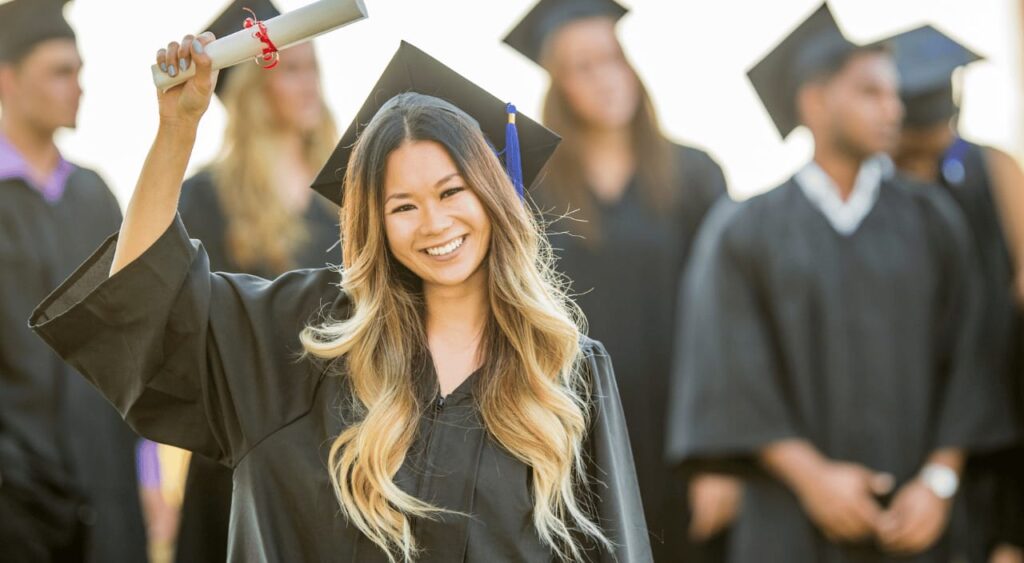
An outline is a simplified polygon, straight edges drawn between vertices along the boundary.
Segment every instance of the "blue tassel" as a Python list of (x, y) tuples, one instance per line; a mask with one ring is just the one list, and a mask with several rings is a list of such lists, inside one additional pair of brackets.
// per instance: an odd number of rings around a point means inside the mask
[(505, 163), (506, 171), (512, 182), (520, 198), (524, 197), (525, 188), (524, 185), (519, 141), (517, 128), (515, 122), (517, 112), (515, 106), (509, 102), (506, 107), (508, 118), (508, 122), (506, 126), (506, 135), (504, 151)]

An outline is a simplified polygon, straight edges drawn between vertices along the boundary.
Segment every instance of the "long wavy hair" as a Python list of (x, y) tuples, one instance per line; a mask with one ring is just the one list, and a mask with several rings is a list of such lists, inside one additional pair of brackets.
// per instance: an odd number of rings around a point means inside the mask
[(531, 211), (524, 206), (475, 120), (459, 109), (438, 98), (407, 92), (388, 101), (366, 127), (355, 145), (345, 176), (341, 226), (343, 253), (342, 287), (354, 306), (349, 318), (308, 327), (301, 336), (306, 352), (321, 358), (342, 358), (357, 412), (356, 420), (335, 439), (329, 453), (329, 469), (337, 497), (347, 519), (394, 560), (414, 560), (418, 549), (410, 527), (410, 517), (435, 518), (446, 512), (400, 490), (393, 480), (414, 440), (419, 418), (427, 407), (416, 367), (430, 361), (424, 326), (425, 310), (421, 281), (389, 252), (384, 226), (384, 184), (387, 156), (407, 141), (431, 141), (440, 144), (452, 158), (463, 178), (481, 201), (493, 227), (486, 260), (489, 313), (481, 343), (483, 365), (474, 395), (487, 432), (497, 443), (532, 470), (533, 523), (540, 538), (562, 559), (579, 559), (585, 536), (607, 546), (609, 542), (591, 515), (582, 448), (589, 423), (589, 384), (581, 369), (580, 338), (584, 316), (563, 291), (564, 282), (553, 272), (551, 252)]
[[(227, 115), (224, 143), (218, 157), (210, 167), (220, 203), (226, 217), (226, 241), (227, 251), (232, 260), (242, 269), (263, 269), (279, 273), (295, 267), (292, 258), (297, 250), (311, 238), (302, 211), (284, 203), (282, 192), (275, 187), (274, 163), (278, 150), (275, 139), (278, 128), (266, 85), (267, 73), (256, 64), (243, 64), (232, 68), (222, 96)], [(336, 125), (326, 104), (321, 97), (323, 120), (303, 138), (302, 157), (308, 169), (315, 171), (327, 160), (337, 141)], [(330, 205), (319, 198), (313, 198), (309, 205)], [(288, 57), (285, 50), (281, 57)]]
[[(583, 155), (587, 125), (575, 110), (560, 85), (560, 68), (551, 51), (550, 38), (542, 52), (543, 65), (551, 77), (550, 85), (545, 97), (542, 116), (545, 125), (558, 133), (563, 139), (548, 165), (544, 185), (545, 201), (557, 201), (559, 205), (570, 201), (574, 217), (580, 220), (570, 222), (568, 230), (582, 236), (592, 247), (601, 243), (601, 228), (600, 219), (584, 174)], [(630, 126), (633, 154), (636, 164), (637, 187), (644, 203), (660, 215), (671, 208), (673, 192), (677, 190), (681, 174), (672, 143), (662, 131), (653, 102), (645, 86), (624, 53), (620, 44), (618, 54), (637, 82), (639, 90), (639, 102)]]

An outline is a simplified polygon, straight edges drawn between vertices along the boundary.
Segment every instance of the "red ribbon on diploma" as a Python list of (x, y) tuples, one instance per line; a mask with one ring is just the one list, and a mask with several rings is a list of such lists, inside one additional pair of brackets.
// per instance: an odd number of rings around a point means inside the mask
[(256, 61), (265, 69), (273, 69), (279, 63), (279, 54), (278, 49), (269, 37), (266, 27), (263, 22), (257, 19), (255, 12), (248, 8), (243, 8), (253, 16), (245, 19), (244, 26), (245, 29), (256, 27), (257, 29), (253, 36), (260, 40), (265, 46), (262, 51), (262, 55), (256, 57)]

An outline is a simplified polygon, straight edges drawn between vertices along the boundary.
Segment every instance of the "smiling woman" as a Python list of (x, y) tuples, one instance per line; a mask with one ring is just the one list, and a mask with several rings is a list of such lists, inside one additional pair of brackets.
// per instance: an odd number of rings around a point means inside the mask
[[(160, 95), (162, 124), (119, 237), (109, 241), (36, 310), (32, 322), (38, 333), (111, 399), (140, 434), (218, 459), (236, 470), (228, 558), (233, 561), (532, 561), (571, 560), (647, 562), (652, 558), (611, 362), (602, 345), (581, 335), (578, 310), (553, 277), (550, 250), (490, 143), (506, 130), (506, 105), (412, 46), (404, 43), (313, 186), (341, 206), (342, 272), (326, 269), (292, 271), (271, 282), (250, 276), (211, 273), (204, 249), (191, 241), (173, 210), (197, 127), (212, 95), (214, 80), (204, 48), (211, 35), (171, 44), (160, 57), (198, 65), (195, 79)], [(530, 185), (557, 142), (555, 135), (520, 115), (523, 184)]]
[(385, 225), (391, 253), (424, 281), (424, 292), (428, 293), (438, 287), (478, 282), (486, 273), (478, 268), (487, 254), (487, 242), (490, 238), (490, 223), (483, 205), (476, 192), (465, 187), (466, 182), (451, 157), (442, 145), (433, 141), (409, 141), (402, 143), (387, 159), (385, 183)]
[(437, 510), (410, 495), (390, 493), (377, 476), (393, 474), (415, 438), (418, 383), (408, 381), (408, 366), (428, 349), (436, 368), (441, 397), (458, 387), (470, 374), (480, 372), (474, 385), (484, 426), (499, 444), (533, 468), (534, 521), (541, 538), (577, 559), (579, 547), (569, 531), (573, 526), (604, 542), (604, 535), (583, 511), (570, 486), (589, 414), (581, 393), (586, 385), (575, 368), (580, 337), (571, 306), (541, 271), (539, 232), (473, 119), (443, 99), (406, 92), (385, 103), (363, 133), (362, 141), (353, 151), (345, 185), (343, 242), (347, 269), (343, 285), (353, 301), (355, 312), (349, 319), (305, 332), (304, 345), (314, 354), (330, 358), (344, 355), (355, 394), (367, 410), (367, 416), (340, 436), (332, 449), (331, 464), (342, 505), (371, 540), (408, 551), (416, 545), (401, 538), (403, 512), (427, 517)]

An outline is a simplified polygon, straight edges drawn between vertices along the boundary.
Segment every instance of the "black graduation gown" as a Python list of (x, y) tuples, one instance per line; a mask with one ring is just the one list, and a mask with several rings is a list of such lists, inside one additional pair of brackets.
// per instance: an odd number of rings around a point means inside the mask
[(31, 332), (26, 322), (34, 306), (88, 257), (92, 249), (119, 226), (121, 216), (116, 201), (97, 173), (78, 167), (68, 178), (62, 199), (48, 203), (37, 190), (19, 179), (0, 181), (0, 543), (4, 561), (38, 561), (48, 557), (43, 554), (64, 546), (58, 557), (61, 561), (126, 562), (143, 561), (146, 556), (145, 532), (138, 495), (134, 457), (135, 435), (102, 397)]
[[(963, 212), (972, 236), (972, 251), (978, 258), (975, 263), (981, 273), (983, 318), (982, 354), (992, 361), (995, 372), (1006, 379), (1015, 400), (1018, 424), (1024, 419), (1024, 402), (1020, 393), (1022, 351), (1021, 312), (1016, 305), (1013, 288), (1015, 271), (987, 164), (984, 147), (958, 138), (949, 150), (949, 156), (961, 163), (962, 177), (940, 175), (939, 184), (948, 191)], [(1024, 470), (1024, 448), (1017, 448), (971, 459), (965, 481), (966, 519), (965, 528), (971, 561), (987, 561), (989, 549), (996, 543), (1009, 542), (1024, 546), (1024, 488), (1019, 479)]]
[[(978, 353), (980, 305), (966, 225), (954, 202), (939, 189), (898, 178), (883, 181), (876, 204), (852, 236), (840, 236), (794, 181), (741, 204), (724, 204), (713, 210), (698, 241), (685, 286), (687, 323), (680, 335), (682, 352), (675, 374), (669, 453), (673, 459), (729, 465), (748, 472), (739, 520), (733, 529), (729, 555), (733, 561), (842, 562), (893, 561), (871, 544), (841, 547), (828, 542), (806, 517), (796, 497), (777, 480), (757, 469), (756, 454), (769, 443), (792, 438), (807, 439), (829, 458), (852, 461), (894, 475), (899, 486), (915, 476), (931, 451), (943, 447), (963, 447), (972, 452), (1003, 445), (1013, 434), (999, 383)], [(898, 561), (948, 561), (943, 540), (927, 554)]]
[[(596, 247), (574, 235), (553, 233), (548, 236), (558, 258), (557, 269), (569, 278), (574, 296), (587, 318), (590, 336), (603, 342), (615, 360), (616, 370), (653, 547), (659, 561), (679, 558), (664, 551), (678, 551), (681, 547), (662, 548), (666, 539), (678, 538), (686, 523), (681, 520), (683, 483), (671, 483), (664, 459), (666, 401), (676, 321), (678, 286), (692, 241), (707, 211), (727, 190), (722, 170), (707, 153), (684, 145), (674, 147), (682, 175), (670, 213), (658, 214), (645, 203), (635, 177), (617, 202), (607, 205), (592, 197), (593, 207), (600, 213), (601, 243)], [(577, 204), (551, 199), (553, 191), (540, 187), (532, 191), (542, 209), (561, 213)], [(563, 221), (554, 224), (552, 231), (564, 231), (567, 227)]]
[[(175, 560), (181, 563), (222, 563), (227, 552), (232, 483), (231, 469), (202, 456), (194, 456), (190, 462), (175, 551)], [(232, 259), (226, 244), (227, 220), (210, 171), (202, 171), (184, 182), (179, 206), (181, 218), (190, 235), (202, 242), (209, 258), (211, 271), (247, 273), (270, 279), (280, 273), (265, 267), (243, 268)], [(314, 268), (341, 263), (337, 207), (325, 205), (318, 195), (316, 200), (311, 202), (304, 216), (311, 238), (292, 256), (296, 268)]]
[[(38, 307), (32, 318), (33, 329), (103, 392), (141, 435), (216, 459), (234, 468), (235, 483), (228, 556), (231, 561), (386, 561), (384, 555), (342, 518), (330, 484), (325, 462), (330, 443), (353, 417), (344, 380), (344, 361), (328, 366), (300, 357), (299, 330), (322, 314), (344, 319), (350, 303), (337, 286), (339, 275), (328, 268), (287, 273), (272, 282), (248, 275), (210, 273), (206, 253), (190, 240), (179, 219), (165, 233), (145, 254), (111, 278), (107, 277), (116, 238), (111, 238), (70, 278)], [(469, 383), (442, 410), (426, 411), (429, 419), (395, 481), (417, 497), (475, 516), (413, 523), (425, 554), (421, 561), (549, 561), (552, 557), (532, 528), (528, 469), (485, 435), (474, 407)], [(631, 456), (610, 360), (599, 343), (586, 340), (586, 368), (593, 383), (593, 417), (585, 448), (590, 464), (596, 514), (616, 547), (615, 554), (593, 554), (596, 561), (650, 561), (650, 552)]]

